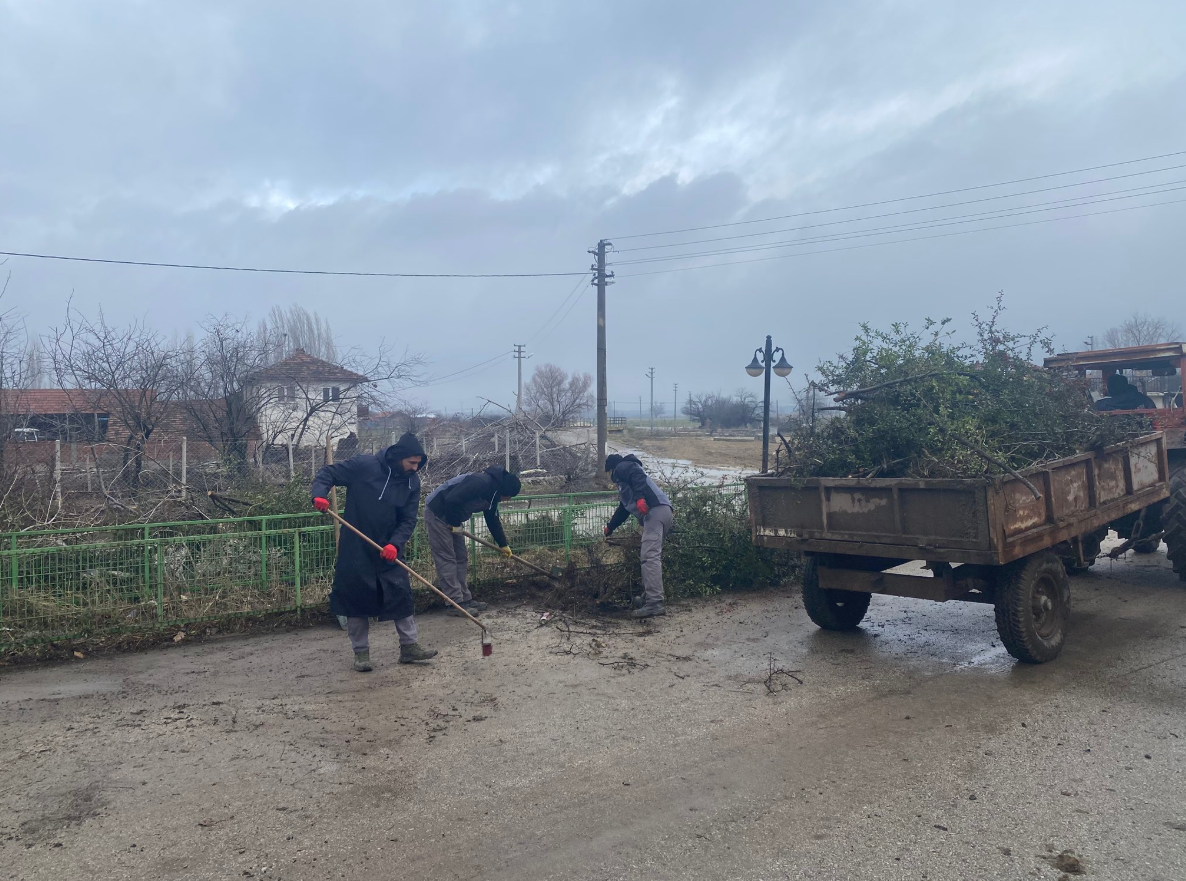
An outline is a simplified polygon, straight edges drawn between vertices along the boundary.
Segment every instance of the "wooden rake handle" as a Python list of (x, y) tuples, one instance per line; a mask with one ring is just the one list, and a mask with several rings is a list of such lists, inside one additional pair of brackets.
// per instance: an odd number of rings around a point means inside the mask
[[(451, 605), (457, 609), (468, 619), (486, 633), (487, 626), (470, 614), (461, 606), (408, 566), (401, 560), (397, 558), (395, 562), (415, 578)], [(342, 525), (357, 535), (379, 552), (382, 552), (383, 547), (332, 510), (327, 510), (325, 513)]]
[[(557, 577), (551, 572), (524, 559), (518, 555), (513, 553), (509, 556), (525, 566), (549, 578)], [(497, 545), (491, 542), (485, 540), (465, 530), (458, 529), (456, 532), (490, 549), (501, 552), (501, 548)]]

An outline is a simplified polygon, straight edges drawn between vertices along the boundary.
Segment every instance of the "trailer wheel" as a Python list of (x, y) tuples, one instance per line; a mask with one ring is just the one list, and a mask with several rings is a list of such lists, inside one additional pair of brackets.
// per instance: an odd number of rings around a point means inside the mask
[(1170, 484), (1170, 497), (1165, 501), (1162, 511), (1163, 539), (1167, 546), (1167, 555), (1180, 579), (1186, 582), (1186, 466), (1181, 466), (1171, 473)]
[(807, 559), (804, 567), (802, 593), (805, 608), (810, 619), (819, 627), (829, 630), (842, 631), (855, 629), (867, 612), (871, 597), (867, 592), (824, 589), (819, 586), (819, 560), (812, 554)]
[(1003, 568), (998, 577), (995, 610), (998, 634), (1010, 655), (1026, 663), (1043, 663), (1056, 658), (1064, 645), (1070, 608), (1069, 582), (1063, 564), (1053, 552), (1045, 551), (1025, 558)]

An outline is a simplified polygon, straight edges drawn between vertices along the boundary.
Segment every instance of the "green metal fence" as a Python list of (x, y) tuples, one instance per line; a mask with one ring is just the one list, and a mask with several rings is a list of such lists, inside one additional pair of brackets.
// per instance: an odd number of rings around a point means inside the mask
[[(333, 527), (316, 513), (204, 521), (41, 531), (0, 535), (0, 651), (45, 642), (274, 612), (292, 611), (324, 604), (330, 589), (335, 555)], [(568, 562), (574, 548), (597, 540), (618, 502), (615, 493), (588, 493), (521, 498), (505, 504), (501, 517), (511, 546), (517, 551), (548, 551)], [(475, 584), (490, 580), (510, 571), (500, 555), (473, 544), (470, 574)], [(434, 574), (426, 538), (420, 524), (405, 550), (408, 563), (431, 580)], [(485, 536), (485, 523), (478, 515), (471, 520), (470, 531)]]

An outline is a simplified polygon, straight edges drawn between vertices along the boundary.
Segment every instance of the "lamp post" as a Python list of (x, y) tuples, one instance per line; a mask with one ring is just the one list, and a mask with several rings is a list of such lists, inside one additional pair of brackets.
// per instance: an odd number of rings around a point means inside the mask
[[(792, 366), (786, 361), (784, 349), (772, 347), (772, 337), (767, 335), (764, 348), (756, 349), (752, 360), (745, 370), (752, 377), (764, 375), (762, 458), (762, 473), (766, 473), (768, 469), (770, 395), (771, 370), (782, 378), (791, 374)], [(781, 355), (776, 365), (772, 357), (776, 351)]]

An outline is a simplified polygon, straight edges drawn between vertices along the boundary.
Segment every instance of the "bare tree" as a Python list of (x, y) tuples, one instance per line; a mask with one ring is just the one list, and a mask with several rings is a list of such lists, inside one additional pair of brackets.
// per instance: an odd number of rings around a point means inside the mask
[(197, 342), (191, 337), (183, 344), (177, 363), (179, 385), (182, 391), (178, 405), (205, 442), (218, 451), (225, 464), (233, 473), (242, 474), (248, 469), (250, 439), (256, 430), (261, 411), (273, 403), (275, 397), (268, 385), (248, 394), (248, 383), (251, 376), (268, 366), (270, 355), (266, 338), (250, 330), (244, 321), (225, 315), (218, 317), (209, 317), (202, 323), (203, 337)]
[[(6, 450), (23, 408), (21, 400), (23, 391), (29, 387), (28, 364), (27, 352), (29, 343), (23, 316), (13, 309), (0, 312), (0, 476), (6, 474), (7, 455)], [(7, 272), (0, 288), (0, 300), (6, 295), (12, 272)]]
[(38, 389), (49, 387), (51, 378), (48, 359), (39, 340), (35, 335), (27, 338), (24, 354), (25, 361), (24, 372), (25, 385), (29, 388)]
[(287, 310), (280, 306), (274, 306), (266, 318), (259, 323), (256, 335), (266, 348), (269, 359), (274, 363), (289, 357), (298, 349), (323, 360), (336, 363), (339, 357), (329, 322), (315, 312), (310, 312), (298, 304), (292, 304)]
[(575, 373), (570, 376), (566, 371), (554, 364), (546, 363), (536, 367), (524, 390), (524, 398), (528, 408), (539, 422), (545, 426), (555, 426), (562, 425), (589, 409), (592, 404), (590, 390), (592, 383), (592, 375)]
[(682, 410), (684, 414), (698, 421), (701, 428), (733, 428), (751, 425), (757, 418), (760, 411), (760, 403), (754, 394), (744, 391), (740, 391), (731, 396), (724, 395), (719, 392), (690, 395)]
[(109, 412), (112, 426), (117, 425), (125, 436), (122, 480), (133, 489), (139, 489), (146, 445), (153, 433), (165, 417), (179, 390), (178, 351), (159, 334), (136, 319), (122, 327), (108, 324), (101, 309), (96, 319), (90, 319), (68, 305), (65, 324), (50, 331), (48, 347), (56, 381), (64, 388), (80, 391), (80, 398), (93, 398), (96, 391)]
[(1139, 312), (1134, 314), (1119, 325), (1108, 329), (1103, 336), (1104, 345), (1108, 348), (1116, 348), (1149, 345), (1166, 342), (1173, 342), (1181, 340), (1182, 332), (1179, 325), (1171, 320)]

